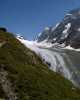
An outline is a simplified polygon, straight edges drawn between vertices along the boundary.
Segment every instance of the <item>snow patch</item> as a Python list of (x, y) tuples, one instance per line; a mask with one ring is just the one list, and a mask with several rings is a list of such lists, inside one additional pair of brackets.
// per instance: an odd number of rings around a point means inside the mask
[(69, 24), (65, 25), (65, 29), (66, 28), (63, 32), (63, 34), (66, 34), (70, 28), (71, 27), (71, 23), (67, 23)]
[(69, 29), (70, 29), (71, 25), (71, 23), (67, 23), (69, 24), (65, 25), (65, 30), (61, 33), (63, 33), (61, 39), (67, 38)]
[(39, 32), (38, 37), (40, 37), (42, 33), (40, 33)]
[(80, 53), (80, 49), (75, 49), (70, 46), (70, 45), (66, 46), (64, 49), (74, 50), (75, 51), (79, 51)]
[(54, 41), (56, 41), (56, 38), (53, 38)]
[(72, 14), (68, 13), (69, 14), (65, 14), (68, 16), (72, 16)]
[(52, 30), (53, 31), (58, 27), (60, 23), (57, 23), (56, 26), (53, 27)]
[(45, 29), (46, 31), (50, 29), (49, 27), (45, 27), (44, 31)]
[(22, 38), (24, 37), (19, 34), (17, 34), (17, 38), (22, 39), (24, 39)]
[(18, 40), (27, 47), (37, 53), (38, 53), (38, 49), (40, 49), (35, 45), (36, 43), (36, 41), (30, 41), (22, 39), (21, 39), (17, 37)]
[(80, 28), (78, 28), (79, 33), (80, 32)]

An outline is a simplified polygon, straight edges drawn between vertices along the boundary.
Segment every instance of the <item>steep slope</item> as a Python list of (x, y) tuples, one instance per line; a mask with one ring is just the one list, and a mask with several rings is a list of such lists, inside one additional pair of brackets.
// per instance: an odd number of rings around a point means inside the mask
[(73, 83), (76, 87), (80, 88), (80, 51), (75, 51), (80, 49), (75, 49), (71, 48), (73, 49), (61, 48), (63, 47), (56, 45), (55, 47), (55, 45), (51, 47), (48, 47), (51, 45), (48, 43), (47, 42), (44, 46), (44, 43), (38, 43), (34, 41), (30, 41), (22, 39), (23, 38), (18, 37), (17, 39), (20, 41), (27, 47), (34, 51), (37, 55), (41, 57), (43, 61), (47, 64), (49, 69), (53, 70), (53, 71), (58, 73), (62, 75)]
[[(44, 64), (43, 63), (38, 56), (19, 42), (12, 34), (5, 32), (0, 31), (0, 45), (1, 43), (0, 50), (0, 86), (0, 97), (2, 98), (6, 98), (6, 100), (80, 100), (80, 90), (76, 89), (70, 82), (58, 74), (55, 73), (48, 69), (48, 67)], [(7, 87), (7, 91), (6, 89)]]
[(45, 40), (47, 41), (45, 42), (49, 42), (53, 44), (55, 43), (64, 44), (64, 46), (68, 46), (68, 45), (74, 48), (80, 48), (80, 8), (76, 9), (71, 10), (68, 14), (66, 14), (63, 20), (55, 26), (45, 28), (41, 34), (40, 33), (37, 39), (37, 42), (41, 42)]
[(76, 9), (74, 9), (69, 12), (69, 13), (65, 15), (64, 19), (59, 23), (54, 26), (50, 27), (45, 27), (45, 29), (40, 33), (39, 34), (36, 40), (34, 41), (29, 41), (22, 39), (18, 38), (23, 44), (32, 50), (37, 54), (43, 59), (43, 61), (47, 63), (50, 69), (61, 74), (62, 75), (66, 78), (70, 80), (75, 86), (80, 88), (80, 8)]

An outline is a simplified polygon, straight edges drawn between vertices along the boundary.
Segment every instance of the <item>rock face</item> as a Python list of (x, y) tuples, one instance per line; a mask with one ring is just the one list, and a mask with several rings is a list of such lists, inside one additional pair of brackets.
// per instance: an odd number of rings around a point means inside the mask
[(41, 32), (43, 33), (39, 35), (37, 39), (37, 42), (41, 42), (45, 40), (48, 42), (52, 43), (56, 43), (63, 44), (64, 42), (65, 46), (69, 45), (74, 48), (80, 48), (80, 8), (78, 9), (71, 10), (68, 14), (67, 13), (63, 20), (54, 27), (49, 27), (45, 28), (43, 32)]
[(10, 82), (7, 77), (8, 73), (8, 72), (4, 70), (4, 67), (3, 69), (1, 64), (0, 67), (0, 83), (4, 92), (6, 95), (6, 99), (9, 100), (18, 100), (16, 93), (14, 92)]

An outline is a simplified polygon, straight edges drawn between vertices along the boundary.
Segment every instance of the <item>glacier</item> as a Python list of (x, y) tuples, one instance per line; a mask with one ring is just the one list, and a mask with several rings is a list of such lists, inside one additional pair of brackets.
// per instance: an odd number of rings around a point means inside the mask
[[(63, 48), (59, 46), (56, 44), (56, 47), (55, 45), (51, 45), (46, 43), (38, 43), (35, 41), (31, 41), (25, 40), (21, 38), (17, 37), (17, 39), (27, 47), (32, 50), (38, 55), (39, 55), (46, 64), (48, 64), (49, 68), (50, 69), (55, 72), (59, 73), (66, 78), (72, 82), (76, 87), (80, 87), (80, 67), (79, 69), (80, 62), (75, 61), (73, 58), (75, 58), (74, 54), (80, 56), (80, 51), (76, 51), (75, 49), (68, 47), (63, 47)], [(76, 64), (77, 62), (77, 66)]]

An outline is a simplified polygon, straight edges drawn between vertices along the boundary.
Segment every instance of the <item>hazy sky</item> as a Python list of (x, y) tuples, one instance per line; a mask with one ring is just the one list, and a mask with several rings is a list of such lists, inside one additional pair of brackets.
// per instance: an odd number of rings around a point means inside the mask
[(65, 14), (66, 13), (70, 10), (74, 8), (76, 8), (80, 7), (80, 0), (0, 0), (0, 26), (3, 26), (8, 28), (8, 31), (18, 34), (22, 34), (25, 38), (30, 40), (37, 34), (42, 31), (44, 27), (54, 25), (58, 22), (62, 20)]

